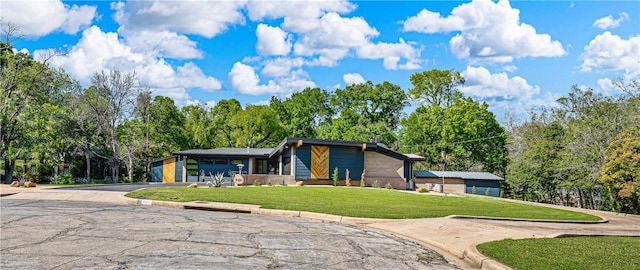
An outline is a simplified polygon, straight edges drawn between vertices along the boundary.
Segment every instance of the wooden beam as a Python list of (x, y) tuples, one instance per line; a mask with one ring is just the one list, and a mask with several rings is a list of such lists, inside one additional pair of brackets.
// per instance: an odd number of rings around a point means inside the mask
[(362, 150), (363, 152), (366, 151), (366, 143), (363, 143), (362, 146)]
[(301, 147), (303, 144), (303, 140), (298, 140), (296, 146), (297, 147)]

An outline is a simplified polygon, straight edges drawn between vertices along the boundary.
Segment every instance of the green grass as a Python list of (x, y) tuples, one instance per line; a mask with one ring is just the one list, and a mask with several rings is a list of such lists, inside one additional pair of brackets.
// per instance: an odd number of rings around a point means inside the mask
[(585, 236), (578, 237), (546, 238), (514, 240), (510, 239), (486, 243), (479, 245), (478, 250), (515, 269), (640, 269), (640, 237), (604, 236), (589, 237)]
[(132, 198), (143, 197), (154, 200), (186, 202), (193, 201), (208, 201), (253, 204), (269, 209), (295, 210), (330, 214), (353, 217), (384, 218), (392, 219), (442, 217), (452, 215), (468, 215), (498, 217), (540, 219), (579, 220), (600, 220), (599, 217), (576, 212), (491, 199), (474, 197), (430, 196), (387, 190), (367, 188), (307, 187), (252, 187), (230, 188), (202, 188), (170, 187), (168, 188), (152, 188), (136, 191), (125, 195)]

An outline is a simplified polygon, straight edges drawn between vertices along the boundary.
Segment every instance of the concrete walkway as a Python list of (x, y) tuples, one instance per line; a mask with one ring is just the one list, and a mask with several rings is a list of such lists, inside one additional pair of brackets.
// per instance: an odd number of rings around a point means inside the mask
[(0, 190), (2, 194), (18, 193), (10, 196), (11, 199), (88, 201), (95, 202), (110, 202), (130, 204), (141, 204), (180, 208), (207, 208), (226, 211), (244, 212), (267, 215), (310, 218), (342, 223), (361, 225), (392, 233), (396, 235), (425, 245), (438, 251), (449, 260), (464, 268), (505, 269), (509, 268), (480, 254), (475, 247), (481, 243), (509, 238), (514, 239), (546, 237), (555, 237), (561, 235), (617, 235), (640, 236), (640, 216), (555, 206), (554, 207), (587, 213), (600, 216), (609, 222), (587, 224), (542, 222), (494, 220), (490, 219), (444, 218), (437, 218), (390, 220), (368, 219), (353, 218), (304, 212), (261, 209), (259, 206), (200, 202), (184, 203), (162, 202), (131, 199), (123, 196), (126, 192), (110, 192), (90, 190), (73, 190), (42, 188), (29, 189), (23, 188), (10, 188), (6, 185), (1, 185)]

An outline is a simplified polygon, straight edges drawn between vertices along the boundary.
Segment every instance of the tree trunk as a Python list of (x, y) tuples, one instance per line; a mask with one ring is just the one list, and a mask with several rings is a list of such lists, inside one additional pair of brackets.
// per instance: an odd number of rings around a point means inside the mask
[(88, 143), (85, 150), (86, 168), (86, 179), (89, 180), (90, 180), (91, 165), (90, 152), (90, 146)]
[(15, 167), (15, 160), (5, 159), (5, 164), (4, 162), (5, 168), (5, 183), (11, 183), (13, 180), (13, 175)]

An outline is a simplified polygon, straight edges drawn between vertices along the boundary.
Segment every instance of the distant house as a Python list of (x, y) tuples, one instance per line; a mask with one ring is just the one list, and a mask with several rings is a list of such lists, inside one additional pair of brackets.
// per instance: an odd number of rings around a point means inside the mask
[(331, 184), (334, 170), (338, 168), (338, 176), (341, 186), (345, 184), (347, 169), (352, 185), (358, 185), (364, 172), (365, 183), (369, 185), (377, 179), (381, 185), (391, 184), (395, 189), (409, 189), (413, 171), (413, 163), (425, 159), (416, 155), (406, 155), (395, 151), (378, 142), (361, 142), (300, 138), (285, 138), (276, 148), (227, 148), (187, 150), (174, 152), (172, 156), (152, 162), (152, 181), (159, 182), (190, 182), (205, 181), (209, 179), (209, 174), (224, 173), (226, 177), (230, 177), (232, 173), (241, 173), (245, 176), (244, 185), (252, 185), (256, 180), (263, 184), (270, 180), (273, 184), (279, 184), (283, 181), (290, 185), (300, 182), (311, 185), (316, 184)]
[(475, 194), (482, 195), (486, 195), (487, 188), (489, 191), (489, 195), (495, 197), (500, 197), (500, 182), (505, 180), (504, 179), (491, 173), (485, 172), (442, 171), (435, 171), (415, 170), (413, 180), (417, 189), (418, 188), (441, 187), (444, 181), (444, 193), (472, 194), (475, 187)]

